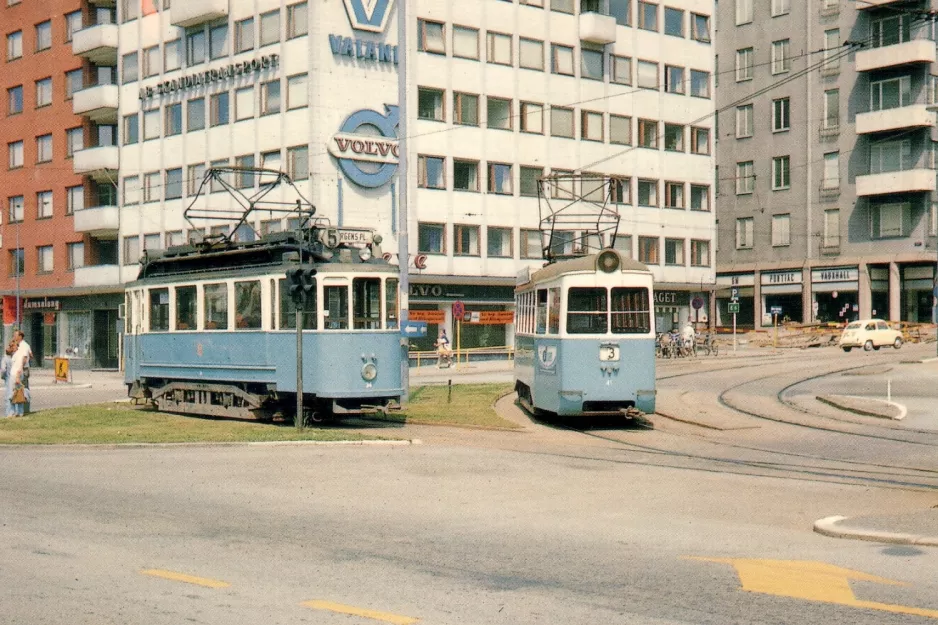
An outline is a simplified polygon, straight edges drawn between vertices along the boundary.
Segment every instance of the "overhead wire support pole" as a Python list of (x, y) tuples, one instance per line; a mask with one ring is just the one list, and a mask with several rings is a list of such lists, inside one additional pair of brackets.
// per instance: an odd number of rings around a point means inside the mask
[(399, 117), (398, 136), (399, 154), (398, 179), (399, 190), (398, 235), (399, 297), (400, 314), (399, 322), (401, 331), (401, 380), (403, 392), (401, 398), (402, 405), (406, 403), (409, 391), (409, 346), (407, 336), (403, 331), (409, 322), (409, 289), (408, 182), (408, 152), (407, 145), (408, 117), (407, 94), (407, 67), (409, 59), (409, 51), (407, 43), (408, 13), (408, 0), (398, 0), (398, 49), (400, 50), (398, 68), (398, 95)]

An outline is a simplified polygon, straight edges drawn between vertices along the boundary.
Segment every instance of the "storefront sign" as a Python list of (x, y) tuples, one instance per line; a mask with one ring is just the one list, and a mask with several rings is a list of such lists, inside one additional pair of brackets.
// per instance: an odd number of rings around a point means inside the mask
[[(345, 120), (328, 146), (329, 151), (337, 160), (341, 170), (356, 185), (366, 188), (378, 188), (389, 182), (396, 172), (398, 166), (399, 146), (397, 138), (397, 128), (399, 120), (399, 108), (395, 105), (385, 105), (386, 114), (382, 115), (377, 111), (365, 109), (354, 112)], [(374, 129), (368, 134), (360, 133), (363, 127)], [(359, 163), (368, 163), (364, 170)]]
[(754, 286), (755, 281), (754, 278), (754, 274), (732, 274), (730, 275), (719, 275), (716, 279), (716, 283), (721, 286)]
[(690, 300), (689, 293), (685, 292), (671, 291), (654, 291), (654, 300), (656, 305), (662, 305), (685, 306), (689, 305)]
[(506, 325), (514, 322), (514, 315), (513, 311), (472, 311), (468, 321), (472, 323), (483, 325)]
[[(355, 38), (334, 34), (329, 34), (329, 42), (334, 56), (345, 56), (356, 59), (396, 65), (399, 61), (399, 55), (398, 46), (364, 39)], [(374, 33), (385, 33), (394, 0), (343, 0), (352, 30)]]
[(784, 272), (777, 272), (761, 273), (761, 285), (777, 285), (798, 284), (802, 284), (802, 275), (801, 271), (788, 271)]
[(445, 321), (445, 311), (441, 310), (416, 310), (410, 309), (408, 316), (409, 320), (424, 322), (430, 324), (443, 324)]
[(830, 268), (828, 269), (818, 269), (812, 270), (812, 283), (835, 282), (847, 282), (858, 281), (859, 275), (858, 268)]
[(56, 311), (61, 310), (61, 304), (59, 300), (51, 300), (44, 298), (40, 300), (34, 299), (26, 299), (22, 301), (22, 310), (26, 311), (33, 310), (52, 310)]
[(411, 296), (415, 301), (426, 300), (462, 300), (466, 303), (475, 302), (484, 302), (514, 304), (513, 288), (499, 285), (462, 285), (431, 283), (417, 283), (411, 282), (409, 290)]
[(256, 74), (264, 70), (274, 68), (279, 65), (280, 54), (271, 54), (257, 58), (203, 71), (167, 81), (151, 86), (145, 86), (139, 90), (139, 99), (144, 100), (157, 95), (169, 94), (222, 81), (239, 76)]

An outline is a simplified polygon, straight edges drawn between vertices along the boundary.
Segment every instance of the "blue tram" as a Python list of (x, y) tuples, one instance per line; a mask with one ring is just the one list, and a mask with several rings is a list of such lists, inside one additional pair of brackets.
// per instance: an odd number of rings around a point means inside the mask
[(401, 351), (398, 318), (399, 270), (381, 257), (379, 236), (368, 230), (345, 231), (310, 225), (290, 232), (277, 232), (251, 242), (221, 240), (171, 248), (163, 252), (145, 254), (137, 280), (126, 285), (125, 306), (125, 380), (131, 397), (151, 401), (162, 411), (243, 418), (270, 419), (277, 415), (292, 419), (296, 413), (297, 371), (297, 308), (286, 280), (290, 269), (305, 268), (307, 298), (300, 311), (303, 358), (302, 383), (305, 418), (317, 419), (349, 413), (383, 410), (399, 405), (402, 394)]
[(609, 248), (598, 253), (553, 263), (519, 280), (516, 292), (515, 381), (520, 402), (530, 411), (544, 411), (563, 416), (633, 416), (638, 411), (651, 414), (655, 409), (655, 325), (653, 317), (653, 278), (647, 267)]

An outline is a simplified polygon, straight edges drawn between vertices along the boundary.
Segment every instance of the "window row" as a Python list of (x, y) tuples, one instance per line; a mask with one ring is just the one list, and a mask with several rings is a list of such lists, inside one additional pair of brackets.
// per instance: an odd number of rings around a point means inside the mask
[[(34, 108), (40, 108), (48, 106), (52, 104), (53, 91), (53, 82), (52, 77), (47, 77), (34, 81), (34, 88), (32, 92), (34, 95)], [(7, 88), (7, 102), (6, 113), (8, 116), (22, 113), (26, 105), (23, 85), (17, 85)]]
[[(35, 219), (47, 219), (53, 217), (55, 213), (55, 195), (52, 190), (46, 190), (35, 193)], [(7, 197), (7, 217), (10, 223), (23, 222), (27, 209), (25, 196), (21, 195)], [(65, 214), (72, 214), (77, 210), (84, 209), (84, 187), (80, 185), (65, 188), (66, 201), (65, 206)]]
[[(736, 25), (741, 25), (753, 22), (754, 0), (735, 0), (735, 21)], [(779, 17), (791, 13), (791, 0), (771, 0), (767, 3), (770, 10), (770, 17)], [(838, 0), (821, 0), (822, 8), (827, 9), (833, 8), (838, 6)]]
[[(579, 64), (577, 64), (577, 48), (509, 34), (489, 31), (485, 35), (484, 58), (488, 63), (541, 71), (549, 71), (553, 74), (603, 81), (624, 85), (636, 85), (643, 88), (660, 89), (659, 64), (652, 61), (636, 60), (634, 82), (632, 58), (624, 56), (604, 53), (603, 49), (579, 48)], [(687, 94), (706, 98), (710, 97), (710, 72), (666, 65), (665, 78), (666, 90), (672, 93)], [(453, 26), (451, 53), (452, 57), (483, 61), (483, 49), (480, 45), (480, 31), (476, 28)], [(445, 24), (422, 20), (420, 24), (418, 47), (421, 51), (442, 54), (447, 54)]]
[[(232, 163), (231, 159), (220, 159), (205, 163), (190, 164), (185, 169), (185, 175), (182, 167), (145, 173), (141, 175), (125, 176), (122, 181), (122, 205), (127, 206), (142, 203), (178, 199), (185, 196), (195, 196), (201, 188), (208, 168), (229, 167)], [(295, 181), (308, 179), (310, 175), (308, 145), (286, 147), (286, 170), (283, 169), (283, 154), (280, 149), (262, 153), (259, 159), (253, 154), (239, 155), (232, 160), (236, 167), (269, 169), (279, 171), (284, 171)], [(226, 183), (238, 189), (253, 188), (266, 181), (265, 176), (250, 172), (234, 174), (226, 174), (222, 176)], [(221, 192), (225, 190), (222, 182), (212, 179), (209, 187), (201, 192)]]
[[(840, 40), (840, 29), (825, 30), (824, 38), (825, 44), (820, 61), (824, 61), (820, 69), (823, 75), (830, 75), (839, 71), (841, 54), (843, 47)], [(793, 57), (791, 49), (791, 42), (788, 38), (771, 42), (770, 49), (769, 65), (771, 74), (775, 75), (789, 72), (792, 68)], [(735, 77), (737, 83), (754, 79), (755, 57), (754, 47), (736, 49), (735, 66)]]
[[(34, 275), (52, 274), (55, 270), (55, 245), (36, 246), (34, 261)], [(8, 277), (21, 277), (25, 275), (27, 265), (24, 248), (18, 248), (8, 251)], [(85, 251), (83, 242), (66, 243), (66, 266), (69, 271), (85, 266)]]
[[(127, 293), (128, 332), (134, 327), (134, 315), (143, 312), (135, 304), (145, 292), (146, 318), (142, 324), (149, 332), (296, 329), (296, 308), (285, 279), (268, 278), (261, 280), (241, 280), (149, 289), (143, 292)], [(313, 289), (302, 314), (303, 329), (346, 330), (398, 329), (398, 282), (397, 278), (331, 276), (325, 279), (315, 279)]]
[[(46, 20), (34, 25), (32, 31), (33, 35), (32, 50), (37, 53), (51, 48), (53, 44), (53, 20)], [(6, 61), (16, 60), (22, 57), (27, 46), (24, 42), (24, 30), (16, 30), (6, 34)], [(75, 31), (81, 29), (81, 11), (74, 11), (64, 15), (62, 30), (64, 43), (70, 42)]]
[[(50, 163), (53, 159), (53, 138), (52, 133), (35, 137), (35, 164)], [(23, 140), (8, 143), (8, 168), (12, 170), (24, 167), (25, 163), (25, 144)]]

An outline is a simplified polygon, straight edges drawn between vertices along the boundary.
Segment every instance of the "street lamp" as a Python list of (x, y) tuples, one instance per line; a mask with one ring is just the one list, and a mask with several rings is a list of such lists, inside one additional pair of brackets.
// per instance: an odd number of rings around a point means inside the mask
[[(933, 322), (938, 323), (938, 258), (936, 258), (935, 274), (933, 276)], [(938, 103), (926, 106), (926, 110), (934, 113), (938, 113)], [(936, 232), (936, 254), (938, 254), (938, 232)], [(936, 340), (936, 353), (938, 353), (938, 340)], [(938, 327), (936, 327), (936, 333), (938, 333)], [(936, 339), (938, 339), (938, 334), (936, 334)]]

